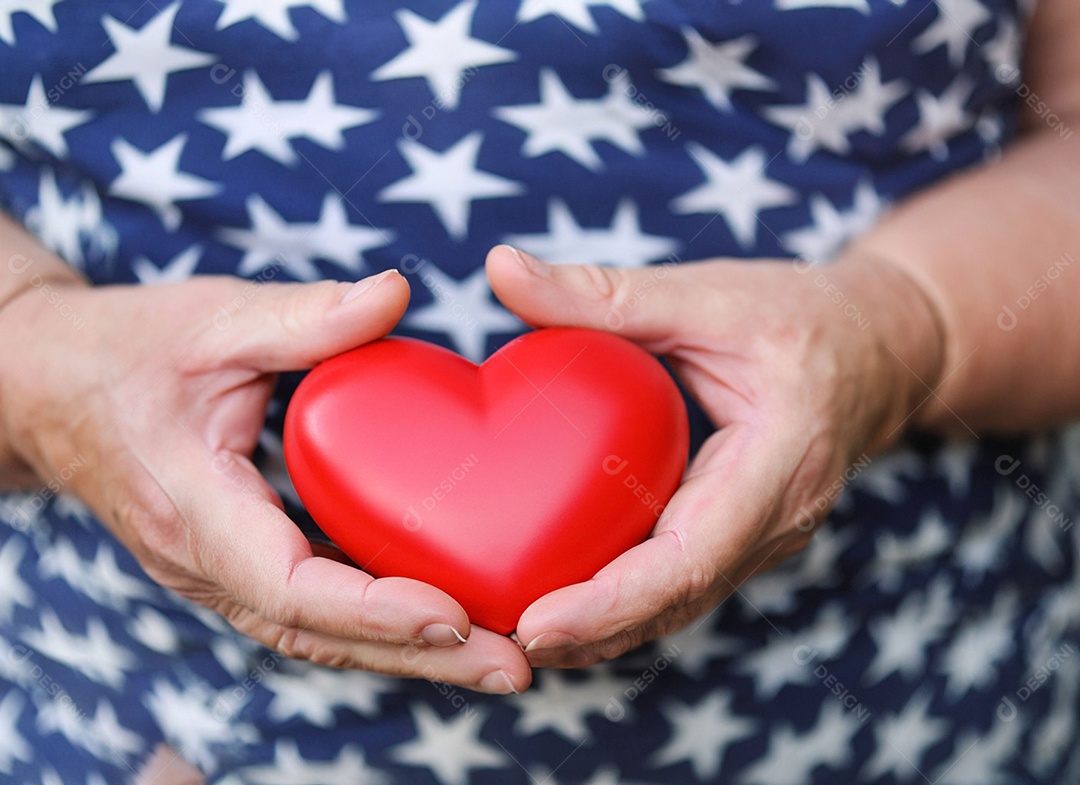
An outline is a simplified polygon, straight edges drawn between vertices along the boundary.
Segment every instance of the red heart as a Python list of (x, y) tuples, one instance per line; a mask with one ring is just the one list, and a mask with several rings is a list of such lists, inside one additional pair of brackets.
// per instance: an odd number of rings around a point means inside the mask
[(454, 597), (478, 625), (506, 634), (532, 601), (555, 589), (587, 579), (622, 552), (645, 539), (680, 481), (688, 452), (688, 419), (679, 391), (659, 362), (638, 346), (611, 334), (575, 328), (553, 328), (524, 334), (478, 366), (445, 349), (417, 340), (388, 337), (320, 363), (301, 383), (289, 407), (285, 424), (285, 458), (298, 494), (324, 532), (363, 569), (377, 576), (404, 576), (430, 583)]

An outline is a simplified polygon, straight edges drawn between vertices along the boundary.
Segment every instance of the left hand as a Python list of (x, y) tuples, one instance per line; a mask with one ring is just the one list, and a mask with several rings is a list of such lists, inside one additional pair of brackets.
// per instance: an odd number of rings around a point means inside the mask
[(807, 270), (786, 261), (715, 261), (635, 269), (546, 264), (501, 245), (488, 255), (488, 277), (499, 300), (533, 326), (580, 326), (615, 332), (668, 359), (719, 430), (705, 442), (647, 541), (623, 554), (588, 581), (555, 591), (535, 601), (520, 618), (516, 632), (533, 666), (581, 667), (620, 655), (646, 641), (674, 631), (715, 606), (753, 574), (766, 570), (803, 548), (836, 495), (826, 493), (860, 455), (888, 447), (937, 382), (945, 343), (941, 323), (918, 284), (887, 262), (876, 259), (849, 259)]

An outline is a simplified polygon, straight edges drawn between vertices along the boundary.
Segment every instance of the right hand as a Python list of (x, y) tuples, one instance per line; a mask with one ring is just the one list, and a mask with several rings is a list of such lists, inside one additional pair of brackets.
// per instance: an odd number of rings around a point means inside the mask
[[(285, 655), (329, 665), (428, 678), (497, 694), (526, 688), (532, 676), (521, 649), (511, 639), (471, 625), (463, 609), (447, 594), (429, 585), (404, 578), (375, 579), (352, 566), (318, 556), (251, 461), (278, 371), (307, 369), (322, 360), (384, 335), (398, 321), (408, 302), (408, 285), (393, 271), (348, 302), (341, 302), (350, 285), (333, 282), (259, 285), (237, 279), (200, 277), (178, 284), (151, 286), (57, 286), (65, 307), (63, 312), (31, 289), (0, 308), (0, 422), (6, 441), (45, 483), (80, 456), (85, 464), (67, 484), (132, 552), (152, 579), (222, 614), (240, 631)], [(459, 644), (455, 630), (469, 642)]]

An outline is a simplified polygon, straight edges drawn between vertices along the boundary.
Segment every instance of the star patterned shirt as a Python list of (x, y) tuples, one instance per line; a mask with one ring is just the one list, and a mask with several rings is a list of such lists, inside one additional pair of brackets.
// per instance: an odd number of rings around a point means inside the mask
[[(94, 282), (151, 284), (222, 272), (265, 282), (352, 279), (395, 266), (411, 278), (414, 300), (397, 332), (440, 343), (478, 361), (525, 328), (492, 298), (481, 268), (488, 247), (505, 241), (551, 261), (637, 266), (724, 256), (826, 262), (898, 199), (997, 155), (1014, 133), (1024, 31), (1034, 3), (988, 0), (425, 0), (407, 4), (345, 0), (6, 0), (0, 4), (0, 205)], [(768, 783), (1060, 783), (1080, 780), (1076, 738), (1080, 689), (1078, 541), (1080, 433), (1068, 430), (1023, 441), (912, 441), (851, 473), (837, 508), (804, 553), (740, 587), (720, 608), (679, 633), (607, 664), (576, 672), (542, 672), (526, 694), (497, 699), (426, 681), (409, 682), (284, 660), (231, 631), (220, 618), (152, 584), (125, 551), (78, 502), (55, 491), (0, 496), (0, 782), (91, 785), (126, 783), (163, 739), (220, 785), (291, 783)], [(271, 408), (256, 458), (301, 525), (309, 528), (281, 461), (280, 420), (295, 379), (285, 378)], [(696, 439), (710, 427), (695, 408)]]

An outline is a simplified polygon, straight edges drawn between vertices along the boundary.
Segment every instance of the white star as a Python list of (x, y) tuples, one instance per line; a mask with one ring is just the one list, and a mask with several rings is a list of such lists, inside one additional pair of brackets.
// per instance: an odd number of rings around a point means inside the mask
[(603, 168), (603, 162), (593, 146), (596, 142), (605, 141), (631, 154), (640, 155), (645, 151), (636, 131), (655, 125), (654, 115), (643, 107), (633, 103), (627, 93), (624, 79), (612, 84), (606, 97), (597, 99), (575, 99), (567, 90), (554, 71), (544, 68), (540, 74), (540, 102), (536, 104), (500, 107), (491, 110), (496, 117), (520, 128), (529, 135), (522, 148), (525, 156), (532, 158), (557, 150), (593, 171)]
[[(620, 780), (618, 771), (614, 766), (606, 766), (596, 769), (590, 779), (583, 785), (620, 785)], [(539, 781), (543, 784), (543, 779)]]
[(228, 695), (228, 691), (216, 692), (203, 682), (194, 682), (181, 690), (163, 679), (157, 679), (142, 700), (156, 721), (156, 726), (174, 749), (181, 750), (192, 763), (206, 770), (213, 769), (220, 764), (212, 749), (219, 745), (255, 743), (259, 736), (250, 724), (237, 722), (214, 709)]
[(973, 466), (977, 452), (975, 442), (954, 440), (948, 443), (935, 458), (934, 466), (947, 481), (951, 495), (955, 498), (962, 498), (968, 491), (973, 473)]
[(1003, 591), (998, 593), (991, 609), (979, 617), (968, 620), (953, 637), (943, 657), (942, 670), (947, 676), (946, 693), (951, 700), (957, 700), (973, 688), (981, 688), (989, 683), (997, 671), (996, 664), (1010, 654), (1015, 648), (1014, 631), (1014, 620), (1019, 604), (1015, 591)]
[(86, 620), (86, 636), (69, 632), (52, 610), (44, 609), (39, 616), (40, 629), (27, 631), (23, 637), (27, 644), (44, 656), (69, 667), (83, 674), (93, 681), (105, 684), (115, 689), (121, 689), (126, 679), (126, 672), (136, 665), (134, 654), (113, 640), (100, 617), (91, 617)]
[(1080, 663), (1071, 656), (1067, 659), (1060, 659), (1061, 665), (1052, 688), (1052, 709), (1031, 732), (1032, 746), (1031, 761), (1033, 770), (1046, 776), (1048, 769), (1052, 768), (1075, 743), (1078, 733), (1078, 723), (1075, 707), (1080, 696)]
[(23, 658), (24, 652), (2, 636), (0, 636), (0, 651), (5, 652), (9, 655), (0, 659), (0, 680), (9, 686), (17, 685), (25, 688), (33, 684), (33, 678)]
[(465, 238), (473, 200), (519, 195), (525, 191), (520, 183), (477, 169), (476, 163), (483, 137), (481, 131), (474, 131), (440, 154), (412, 140), (400, 140), (399, 149), (413, 173), (383, 189), (378, 195), (379, 200), (385, 202), (428, 202), (450, 235), (456, 239)]
[(93, 589), (87, 593), (91, 598), (100, 603), (121, 610), (126, 610), (132, 601), (148, 599), (154, 595), (150, 585), (147, 581), (120, 568), (115, 548), (100, 542), (92, 563), (85, 565), (86, 573), (92, 583)]
[(432, 22), (407, 9), (399, 9), (395, 15), (409, 43), (408, 47), (392, 59), (375, 70), (370, 77), (374, 82), (411, 77), (424, 77), (438, 104), (452, 110), (458, 105), (463, 84), (478, 67), (517, 60), (517, 56), (514, 52), (469, 36), (469, 31), (478, 0), (466, 0), (455, 7), (437, 22)]
[(998, 29), (994, 38), (981, 46), (981, 52), (987, 64), (998, 81), (1004, 84), (1012, 83), (1020, 74), (1021, 60), (1023, 53), (1023, 38), (1019, 26), (1010, 18), (1002, 18), (998, 24)]
[(175, 654), (179, 648), (180, 640), (176, 625), (160, 612), (148, 606), (141, 606), (133, 615), (125, 626), (130, 635), (145, 646), (153, 650), (166, 654)]
[(813, 682), (812, 669), (798, 659), (798, 644), (788, 637), (776, 634), (771, 636), (767, 644), (756, 648), (740, 657), (733, 669), (737, 673), (747, 674), (753, 677), (758, 698), (765, 701), (772, 700), (785, 685), (809, 684)]
[(198, 113), (199, 119), (227, 134), (228, 140), (222, 153), (223, 160), (229, 160), (249, 150), (257, 150), (285, 165), (296, 163), (297, 156), (288, 139), (306, 138), (331, 150), (340, 150), (345, 146), (342, 130), (371, 122), (379, 116), (379, 111), (339, 104), (335, 101), (332, 74), (327, 70), (317, 76), (306, 99), (299, 101), (274, 101), (254, 70), (245, 73), (241, 103), (236, 106), (204, 109)]
[(146, 284), (174, 283), (185, 280), (193, 274), (202, 255), (203, 250), (201, 245), (194, 244), (178, 254), (161, 269), (145, 256), (138, 256), (132, 263), (132, 269), (141, 283)]
[(910, 485), (903, 477), (921, 476), (925, 469), (924, 462), (909, 450), (894, 450), (888, 453), (878, 456), (852, 481), (852, 485), (864, 492), (873, 494), (893, 504), (897, 504), (903, 501), (909, 492)]
[(800, 105), (765, 107), (764, 113), (770, 121), (789, 130), (788, 154), (797, 162), (803, 162), (816, 149), (820, 148), (843, 154), (849, 153), (850, 145), (846, 135), (854, 130), (841, 102), (834, 105), (833, 93), (819, 75), (811, 73), (806, 76), (807, 92), (806, 104)]
[[(839, 654), (855, 631), (855, 623), (837, 602), (821, 609), (813, 623), (800, 631), (797, 637), (778, 633), (772, 634), (767, 645), (753, 649), (738, 660), (735, 666), (735, 672), (752, 674), (759, 699), (767, 700), (774, 698), (786, 684), (809, 684), (814, 680), (812, 662), (831, 659)], [(813, 652), (809, 661), (802, 654), (803, 650)]]
[(66, 199), (62, 194), (54, 172), (50, 169), (43, 167), (40, 178), (38, 202), (27, 212), (26, 223), (44, 245), (54, 250), (71, 265), (81, 266), (84, 261), (83, 242), (87, 243), (91, 254), (97, 253), (107, 257), (114, 253), (118, 242), (116, 230), (103, 215), (100, 199), (95, 188), (87, 183), (83, 188)]
[[(258, 649), (257, 656), (254, 647), (243, 645), (240, 638), (221, 635), (212, 637), (209, 646), (211, 653), (224, 670), (239, 681), (248, 676), (252, 669), (251, 662), (258, 662), (260, 658), (266, 655), (266, 650)], [(223, 707), (227, 709), (236, 705), (235, 703), (227, 703)]]
[(68, 148), (64, 135), (67, 131), (88, 121), (94, 115), (91, 111), (70, 109), (59, 106), (46, 95), (41, 76), (35, 75), (30, 85), (25, 104), (0, 104), (0, 136), (19, 148), (25, 149), (27, 140), (35, 142), (58, 158), (67, 156)]
[(89, 719), (74, 706), (64, 701), (52, 699), (38, 713), (37, 727), (41, 733), (59, 732), (72, 744), (86, 750), (99, 759), (121, 765), (144, 750), (145, 743), (141, 735), (120, 724), (114, 708), (107, 700), (99, 698), (93, 718)]
[(659, 70), (658, 77), (670, 83), (702, 90), (705, 96), (717, 109), (732, 110), (731, 93), (734, 89), (768, 90), (776, 86), (772, 80), (742, 63), (757, 45), (757, 39), (749, 35), (721, 43), (713, 44), (707, 41), (693, 28), (683, 27), (683, 33), (688, 50), (687, 58), (679, 65)]
[(848, 763), (852, 755), (852, 739), (861, 727), (861, 722), (852, 711), (846, 708), (838, 701), (828, 700), (823, 705), (818, 721), (810, 732), (798, 733), (789, 725), (776, 727), (772, 732), (767, 755), (745, 770), (739, 781), (748, 785), (809, 785), (813, 770), (820, 766), (839, 768)]
[(444, 720), (426, 703), (418, 703), (410, 707), (417, 732), (417, 738), (393, 747), (388, 754), (390, 758), (403, 764), (428, 768), (443, 785), (466, 785), (470, 778), (470, 770), (476, 768), (503, 768), (509, 763), (506, 756), (479, 738), (481, 727), (486, 719), (486, 713), (482, 711), (464, 712)]
[(736, 637), (723, 636), (711, 630), (707, 621), (694, 623), (676, 633), (660, 638), (657, 645), (667, 651), (677, 652), (678, 669), (696, 679), (703, 679), (708, 671), (710, 665), (720, 658), (726, 658), (745, 649), (745, 643)]
[(724, 219), (737, 241), (746, 248), (753, 244), (760, 212), (771, 208), (790, 204), (796, 201), (795, 190), (777, 181), (769, 179), (765, 173), (766, 162), (765, 151), (760, 147), (748, 148), (729, 163), (698, 143), (689, 143), (686, 148), (707, 178), (706, 182), (672, 201), (671, 209), (678, 214), (718, 212)]
[(283, 662), (281, 668), (266, 675), (264, 682), (273, 697), (267, 709), (267, 716), (274, 721), (285, 722), (297, 716), (309, 723), (328, 728), (334, 724), (335, 707), (345, 707), (365, 716), (373, 716), (379, 709), (379, 695), (390, 689), (391, 682), (384, 677), (362, 671), (342, 671), (311, 665)]
[(740, 590), (748, 616), (775, 613), (787, 614), (794, 610), (797, 593), (802, 589), (830, 586), (839, 580), (838, 561), (844, 550), (854, 538), (853, 532), (837, 530), (829, 526), (821, 526), (806, 549), (777, 567), (747, 580)]
[(691, 764), (696, 779), (701, 780), (714, 777), (719, 771), (727, 750), (731, 745), (756, 733), (756, 723), (748, 718), (744, 718), (732, 710), (733, 697), (727, 690), (717, 689), (707, 694), (696, 706), (671, 702), (661, 706), (661, 710), (671, 725), (672, 737), (652, 755), (651, 764), (660, 767), (686, 761)]
[(52, 510), (70, 521), (76, 523), (88, 531), (95, 530), (99, 525), (90, 510), (79, 500), (75, 497), (70, 495), (62, 495), (57, 497)]
[(667, 258), (681, 247), (678, 241), (671, 238), (641, 233), (637, 205), (629, 198), (623, 199), (616, 208), (610, 227), (606, 229), (585, 229), (578, 225), (566, 204), (561, 199), (553, 198), (548, 203), (548, 233), (507, 235), (506, 242), (550, 263), (561, 264), (609, 264), (622, 267), (641, 267), (652, 261)]
[(0, 515), (5, 523), (21, 531), (37, 531), (50, 526), (44, 519), (43, 513), (44, 507), (34, 502), (39, 501), (37, 494), (29, 493), (11, 493), (9, 494), (0, 494)]
[(342, 0), (220, 0), (226, 5), (216, 24), (216, 29), (221, 30), (248, 19), (254, 19), (265, 28), (287, 41), (296, 41), (299, 35), (289, 16), (290, 9), (304, 6), (313, 8), (332, 21), (343, 23), (347, 20)]
[(983, 785), (996, 785), (1016, 782), (1009, 772), (1009, 764), (1021, 746), (1020, 741), (1025, 729), (1026, 723), (1022, 721), (1003, 721), (996, 718), (992, 732), (988, 735), (982, 732), (968, 730), (957, 736), (952, 758), (941, 766), (934, 775), (934, 785), (969, 785), (974, 782)]
[(26, 704), (16, 688), (10, 688), (0, 702), (0, 772), (12, 774), (14, 770), (14, 764), (16, 760), (28, 763), (33, 760), (33, 750), (18, 729), (17, 725)]
[(24, 541), (15, 537), (10, 537), (0, 550), (0, 621), (10, 622), (16, 605), (31, 609), (34, 604), (33, 596), (28, 586), (19, 573), (19, 568), (28, 548)]
[(916, 91), (915, 98), (919, 107), (919, 123), (901, 139), (901, 145), (910, 152), (929, 150), (934, 160), (943, 161), (948, 157), (948, 138), (971, 128), (972, 118), (964, 107), (972, 91), (972, 81), (961, 76), (938, 98), (923, 90)]
[(324, 198), (318, 222), (311, 226), (309, 240), (317, 258), (324, 258), (354, 275), (359, 275), (364, 268), (364, 252), (393, 242), (393, 232), (368, 226), (353, 225), (349, 222), (344, 199), (329, 192)]
[(388, 782), (387, 775), (367, 765), (362, 746), (351, 744), (342, 746), (332, 761), (309, 761), (302, 756), (294, 740), (279, 740), (275, 743), (273, 764), (243, 768), (244, 779), (262, 785), (296, 785), (300, 783), (317, 783), (321, 785), (382, 785)]
[(818, 7), (852, 8), (866, 14), (870, 14), (870, 10), (867, 0), (775, 0), (776, 7), (781, 10), (789, 10)]
[(180, 158), (187, 141), (187, 134), (180, 134), (154, 150), (144, 152), (120, 137), (115, 138), (110, 147), (122, 171), (109, 186), (109, 192), (116, 196), (144, 203), (156, 212), (164, 225), (170, 232), (178, 228), (182, 220), (182, 210), (174, 203), (178, 201), (203, 199), (219, 192), (221, 185), (180, 170)]
[(474, 362), (480, 363), (486, 356), (488, 335), (519, 333), (523, 328), (523, 324), (494, 300), (483, 267), (479, 268), (462, 281), (458, 281), (445, 274), (436, 265), (427, 263), (415, 272), (433, 296), (432, 302), (409, 311), (402, 322), (408, 328), (443, 333), (450, 336), (461, 354)]
[(785, 233), (782, 238), (785, 246), (802, 259), (817, 261), (828, 261), (834, 258), (851, 239), (863, 233), (873, 225), (885, 207), (873, 186), (863, 180), (856, 188), (852, 205), (849, 211), (839, 211), (822, 194), (813, 194), (810, 199), (811, 224), (805, 228)]
[(891, 532), (883, 532), (875, 541), (876, 557), (867, 570), (866, 581), (876, 583), (882, 592), (897, 592), (905, 572), (920, 565), (926, 564), (952, 546), (955, 541), (939, 510), (932, 508), (926, 511), (920, 521), (918, 530), (908, 538), (902, 539)]
[(592, 732), (586, 721), (587, 714), (603, 716), (614, 696), (620, 695), (630, 682), (614, 679), (608, 674), (590, 671), (590, 677), (585, 680), (569, 680), (560, 670), (545, 671), (543, 677), (535, 687), (518, 696), (512, 696), (508, 701), (521, 712), (514, 727), (519, 736), (532, 736), (547, 730), (551, 730), (574, 742), (585, 742), (590, 739)]
[(919, 123), (899, 140), (904, 149), (914, 153), (928, 149), (935, 161), (944, 161), (948, 156), (948, 138), (971, 128), (972, 118), (965, 107), (974, 86), (969, 78), (959, 76), (939, 98), (923, 90), (916, 91), (915, 98), (919, 111)]
[(930, 715), (928, 711), (932, 696), (925, 690), (911, 697), (901, 713), (885, 715), (877, 720), (873, 726), (876, 739), (875, 752), (860, 775), (867, 781), (879, 782), (887, 775), (899, 782), (915, 780), (920, 774), (922, 759), (928, 749), (948, 737), (950, 723), (944, 719)]
[(114, 549), (104, 543), (100, 543), (92, 562), (83, 561), (72, 542), (66, 539), (59, 539), (41, 557), (38, 564), (39, 575), (45, 580), (60, 578), (77, 591), (89, 597), (97, 603), (122, 611), (126, 611), (131, 600), (150, 598), (151, 592), (145, 583), (119, 569)]
[(868, 622), (868, 630), (877, 647), (877, 654), (865, 672), (862, 684), (869, 685), (876, 684), (893, 673), (901, 673), (906, 680), (912, 681), (928, 668), (926, 653), (930, 645), (943, 637), (954, 620), (956, 612), (951, 597), (951, 587), (944, 577), (935, 580), (924, 594), (911, 594), (905, 597), (893, 616), (879, 616)]
[(363, 267), (363, 252), (391, 242), (393, 237), (384, 230), (349, 224), (344, 202), (332, 192), (325, 195), (318, 222), (312, 223), (287, 223), (257, 194), (249, 196), (246, 204), (251, 224), (251, 229), (224, 227), (219, 230), (219, 236), (225, 242), (246, 251), (237, 271), (240, 276), (250, 276), (280, 265), (299, 281), (312, 281), (322, 277), (312, 260), (325, 259), (352, 273), (358, 273)]
[(820, 659), (831, 659), (839, 655), (856, 630), (856, 624), (849, 611), (845, 610), (839, 603), (833, 603), (822, 608), (812, 624), (799, 632), (800, 641), (814, 649)]
[[(1044, 508), (1032, 511), (1023, 530), (1023, 537), (1026, 550), (1045, 570), (1052, 573), (1062, 567), (1062, 561), (1068, 546), (1061, 536), (1063, 523), (1061, 518), (1052, 514)], [(1048, 498), (1058, 498), (1048, 491)]]
[(963, 64), (968, 42), (974, 42), (972, 35), (981, 26), (992, 19), (992, 13), (977, 0), (936, 0), (938, 13), (936, 18), (912, 43), (912, 50), (919, 54), (925, 54), (935, 49), (942, 44), (946, 44), (950, 63), (953, 68), (959, 68)]
[(1002, 485), (996, 491), (991, 513), (967, 526), (959, 543), (955, 545), (957, 560), (964, 570), (966, 579), (970, 583), (985, 576), (987, 572), (999, 565), (1005, 556), (1008, 537), (1024, 518), (1029, 508), (1020, 494), (1011, 491), (1009, 486)]
[(843, 98), (840, 106), (855, 128), (862, 128), (873, 134), (882, 135), (886, 132), (885, 116), (891, 108), (895, 104), (909, 92), (909, 83), (899, 78), (886, 83), (882, 82), (880, 66), (875, 57), (867, 57), (860, 70), (858, 83), (854, 90)]
[(609, 6), (626, 17), (639, 21), (645, 18), (640, 4), (641, 0), (523, 0), (517, 15), (517, 22), (530, 22), (549, 14), (555, 15), (586, 33), (597, 34), (599, 30), (587, 7)]
[(791, 134), (788, 145), (788, 153), (796, 161), (802, 162), (817, 149), (824, 149), (840, 154), (847, 154), (851, 148), (848, 136), (862, 130), (880, 135), (885, 132), (884, 114), (907, 93), (907, 86), (902, 80), (895, 80), (885, 84), (881, 82), (880, 68), (875, 58), (868, 58), (858, 72), (858, 85), (846, 94), (832, 90), (818, 74), (807, 74), (806, 104), (768, 107), (763, 111), (771, 121), (788, 129)]
[(23, 12), (32, 16), (43, 26), (54, 34), (57, 30), (57, 25), (52, 8), (59, 0), (7, 0), (0, 10), (0, 40), (10, 45), (14, 45), (15, 41), (13, 30), (13, 18), (16, 13)]
[(170, 43), (175, 17), (181, 5), (178, 1), (162, 11), (138, 31), (109, 16), (102, 17), (102, 23), (116, 51), (108, 58), (83, 76), (83, 83), (93, 83), (132, 80), (152, 111), (157, 112), (163, 107), (168, 75), (173, 72), (203, 67), (215, 62), (214, 55)]

